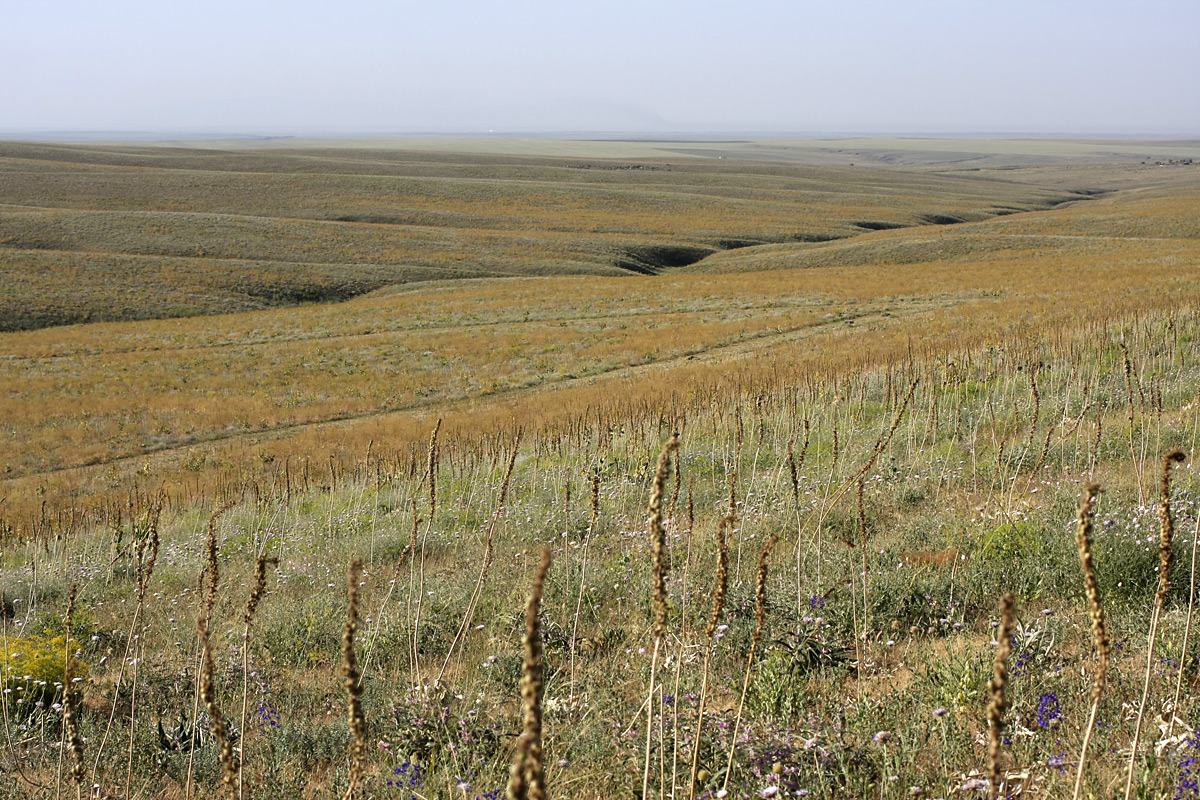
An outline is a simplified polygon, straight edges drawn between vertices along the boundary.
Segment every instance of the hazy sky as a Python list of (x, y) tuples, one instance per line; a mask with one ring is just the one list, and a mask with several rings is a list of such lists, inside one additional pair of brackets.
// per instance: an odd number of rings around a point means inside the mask
[(447, 131), (1042, 132), (1200, 134), (1200, 2), (1189, 0), (885, 0), (738, 2), (653, 0), (577, 3), (566, 0), (269, 2), (253, 0), (0, 0), (0, 131), (190, 131), (266, 133)]

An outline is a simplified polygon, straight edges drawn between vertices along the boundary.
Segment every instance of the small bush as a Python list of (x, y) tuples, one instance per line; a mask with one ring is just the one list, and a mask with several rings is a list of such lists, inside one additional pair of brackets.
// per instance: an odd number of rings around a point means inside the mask
[[(26, 638), (9, 637), (3, 640), (4, 646), (0, 658), (0, 685), (11, 700), (10, 713), (22, 716), (59, 701), (65, 675), (67, 640), (65, 636), (36, 635)], [(73, 676), (81, 679), (87, 676), (86, 664), (74, 659)], [(72, 640), (70, 647), (73, 652), (76, 643)]]

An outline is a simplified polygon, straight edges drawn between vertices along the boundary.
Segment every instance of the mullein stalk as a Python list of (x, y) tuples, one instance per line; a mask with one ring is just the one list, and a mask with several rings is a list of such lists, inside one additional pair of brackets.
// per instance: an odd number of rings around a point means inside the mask
[(1076, 535), (1093, 633), (1093, 638), (1097, 656), (1096, 670), (1093, 681), (1092, 701), (1079, 758), (1073, 800), (1080, 800), (1087, 753), (1105, 684), (1109, 660), (1109, 644), (1091, 552), (1094, 509), (1100, 490), (1099, 484), (1092, 483), (1086, 487), (1080, 506)]
[(988, 732), (987, 753), (987, 772), (991, 799), (996, 800), (1000, 796), (1001, 778), (999, 761), (1004, 723), (1003, 716), (1009, 705), (1005, 693), (1008, 681), (1008, 660), (1011, 652), (1014, 600), (1012, 593), (1005, 593), (1001, 599), (1000, 610), (1001, 618), (994, 664), (993, 676), (989, 683), (990, 702), (987, 711)]
[(350, 749), (350, 762), (348, 786), (342, 800), (353, 800), (365, 770), (366, 754), (366, 722), (361, 700), (363, 687), (358, 670), (355, 649), (355, 639), (358, 623), (358, 589), (363, 565), (361, 559), (355, 559), (348, 570), (347, 579), (348, 596), (347, 605), (347, 619), (344, 630), (342, 652), (342, 666), (343, 682), (348, 698), (348, 723), (352, 737)]
[(667, 612), (666, 590), (665, 535), (662, 504), (665, 485), (670, 468), (671, 455), (679, 446), (679, 435), (673, 435), (659, 456), (648, 507), (649, 520), (648, 525), (652, 541), (652, 605), (654, 613), (653, 644), (646, 714), (646, 738), (642, 793), (642, 798), (648, 798), (654, 703), (653, 699), (656, 688), (658, 657), (665, 632)]
[(243, 619), (244, 624), (242, 648), (242, 696), (238, 753), (238, 794), (239, 800), (245, 796), (245, 784), (243, 772), (245, 764), (245, 751), (249, 696), (248, 689), (249, 667), (249, 640), (251, 627), (256, 610), (266, 590), (266, 569), (268, 565), (278, 564), (278, 560), (260, 554), (256, 560), (255, 582), (247, 604)]
[(1159, 623), (1170, 587), (1170, 571), (1172, 563), (1173, 521), (1170, 500), (1170, 472), (1172, 465), (1186, 461), (1186, 456), (1181, 450), (1173, 450), (1164, 457), (1161, 478), (1161, 495), (1159, 513), (1161, 528), (1159, 551), (1159, 585), (1156, 593), (1148, 640), (1147, 664), (1145, 669), (1142, 698), (1139, 704), (1126, 779), (1124, 798), (1128, 800), (1132, 797), (1134, 774), (1137, 761), (1137, 754), (1152, 682), (1154, 654)]
[(524, 719), (524, 729), (519, 739), (506, 790), (506, 800), (544, 800), (546, 793), (542, 752), (542, 698), (543, 688), (542, 639), (539, 617), (546, 575), (551, 563), (551, 550), (544, 547), (540, 564), (526, 607), (526, 624), (523, 642), (525, 656), (520, 684)]

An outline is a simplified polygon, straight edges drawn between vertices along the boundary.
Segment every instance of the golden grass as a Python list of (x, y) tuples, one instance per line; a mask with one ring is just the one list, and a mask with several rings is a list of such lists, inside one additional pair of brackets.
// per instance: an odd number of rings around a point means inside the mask
[(710, 248), (847, 236), (863, 232), (860, 224), (897, 226), (920, 224), (927, 218), (985, 219), (995, 214), (1046, 207), (1073, 196), (1063, 189), (969, 174), (943, 174), (691, 159), (621, 162), (550, 158), (317, 149), (261, 152), (175, 150), (151, 147), (87, 147), (0, 143), (0, 275), (10, 290), (0, 302), (0, 329), (19, 329), (74, 322), (211, 314), (355, 296), (382, 286), (435, 279), (555, 274), (618, 274), (637, 247), (685, 244)]
[[(809, 375), (850, 365), (893, 362), (917, 351), (1044, 335), (1062, 326), (1132, 311), (1175, 307), (1198, 301), (1200, 193), (1191, 184), (1176, 182), (1042, 211), (974, 223), (865, 233), (850, 241), (743, 248), (705, 259), (705, 273), (689, 269), (653, 277), (558, 277), (436, 282), (381, 290), (345, 303), (220, 316), (105, 324), (0, 334), (0, 398), (3, 517), (15, 524), (73, 507), (85, 499), (124, 491), (131, 481), (166, 483), (177, 493), (205, 493), (232, 471), (272, 482), (283, 468), (323, 474), (330, 455), (346, 463), (361, 461), (370, 441), (390, 458), (428, 435), (428, 417), (444, 415), (451, 437), (526, 426), (533, 432), (585, 414), (605, 414), (635, 396), (692, 402), (719, 385), (750, 385), (766, 374)], [(741, 166), (736, 174), (688, 173), (691, 180), (780, 182), (767, 168)], [(896, 172), (902, 198), (929, 181), (940, 191), (937, 176)], [(556, 173), (604, 172), (598, 180), (631, 180), (625, 174), (539, 163), (527, 168)], [(420, 163), (421, 170), (499, 170), (499, 166)], [(955, 181), (994, 191), (996, 180), (955, 176)]]

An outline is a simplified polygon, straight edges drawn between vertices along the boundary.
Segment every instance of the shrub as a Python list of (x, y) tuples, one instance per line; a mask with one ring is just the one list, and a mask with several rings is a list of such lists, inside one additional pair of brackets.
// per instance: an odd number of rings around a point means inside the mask
[[(65, 674), (67, 641), (65, 636), (36, 635), (26, 638), (9, 637), (3, 640), (3, 651), (0, 655), (0, 685), (10, 701), (10, 712), (22, 716), (57, 702), (60, 698)], [(87, 673), (86, 665), (74, 658), (73, 674), (76, 679), (83, 679)], [(73, 639), (70, 646), (73, 651), (76, 645)]]

